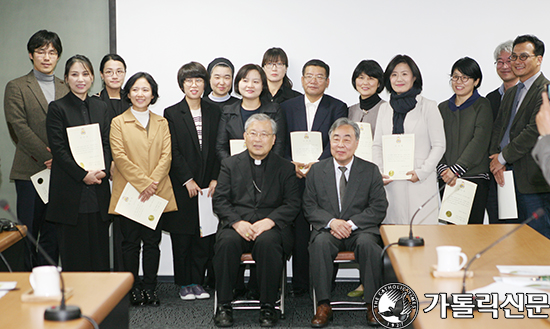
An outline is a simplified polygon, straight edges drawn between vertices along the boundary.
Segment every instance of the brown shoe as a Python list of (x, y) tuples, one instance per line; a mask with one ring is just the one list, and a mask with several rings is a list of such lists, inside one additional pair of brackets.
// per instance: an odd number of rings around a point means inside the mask
[(324, 327), (329, 323), (327, 322), (332, 321), (333, 315), (332, 309), (330, 305), (326, 304), (322, 304), (317, 307), (316, 313), (312, 320), (311, 321), (311, 326), (314, 328), (320, 328)]
[(379, 326), (379, 324), (376, 320), (373, 313), (372, 308), (372, 304), (370, 303), (366, 303), (367, 309), (366, 314), (367, 324), (370, 326)]

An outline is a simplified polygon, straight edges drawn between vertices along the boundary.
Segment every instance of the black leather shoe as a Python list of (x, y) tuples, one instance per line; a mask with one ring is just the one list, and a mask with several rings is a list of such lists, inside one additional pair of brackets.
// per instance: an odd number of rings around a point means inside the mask
[(232, 326), (234, 322), (232, 312), (232, 308), (230, 304), (221, 304), (223, 305), (218, 305), (215, 316), (214, 317), (214, 322), (217, 327), (230, 327)]
[(157, 295), (155, 290), (153, 290), (147, 289), (149, 290), (144, 290), (143, 294), (145, 299), (145, 304), (158, 307), (159, 305), (160, 307), (160, 301)]
[(138, 306), (144, 305), (145, 300), (142, 291), (138, 288), (134, 288), (130, 291), (129, 296), (129, 297), (131, 305)]
[(296, 298), (297, 297), (301, 297), (307, 294), (308, 292), (308, 290), (304, 288), (296, 287), (297, 288), (292, 288), (292, 290), (290, 292), (291, 296)]
[(260, 312), (259, 321), (261, 327), (273, 327), (278, 322), (279, 316), (277, 312), (274, 307), (270, 304), (262, 304)]
[(366, 304), (367, 308), (366, 314), (367, 324), (370, 326), (379, 326), (379, 324), (376, 320), (372, 311), (372, 306), (371, 302)]

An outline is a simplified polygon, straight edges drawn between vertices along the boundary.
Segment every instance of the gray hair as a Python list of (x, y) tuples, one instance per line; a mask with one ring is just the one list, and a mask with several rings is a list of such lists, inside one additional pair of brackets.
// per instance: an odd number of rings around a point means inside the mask
[(263, 113), (256, 113), (258, 114), (254, 114), (248, 119), (247, 120), (245, 124), (245, 131), (247, 131), (250, 125), (255, 122), (260, 121), (258, 122), (270, 121), (272, 129), (273, 134), (276, 134), (277, 130), (277, 123), (270, 117), (267, 114)]
[(360, 129), (357, 123), (345, 117), (340, 117), (342, 118), (337, 119), (332, 125), (329, 131), (329, 137), (331, 137), (334, 131), (335, 130), (340, 127), (346, 125), (350, 125), (354, 130), (356, 140), (359, 140), (360, 136)]
[(505, 51), (511, 54), (513, 50), (513, 41), (511, 40), (507, 40), (509, 41), (504, 42), (497, 46), (494, 52), (494, 58), (496, 62), (502, 51)]

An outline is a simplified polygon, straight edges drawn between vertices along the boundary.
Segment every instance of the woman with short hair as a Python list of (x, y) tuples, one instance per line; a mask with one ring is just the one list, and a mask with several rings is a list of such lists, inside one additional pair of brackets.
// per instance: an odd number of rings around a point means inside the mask
[(286, 131), (286, 120), (278, 103), (272, 103), (261, 100), (261, 96), (267, 92), (267, 78), (263, 69), (259, 66), (255, 64), (246, 64), (238, 72), (235, 79), (234, 86), (237, 93), (243, 97), (241, 101), (233, 104), (224, 106), (222, 110), (222, 114), (218, 131), (216, 150), (220, 161), (230, 156), (230, 140), (235, 139), (243, 139), (244, 129), (244, 124), (249, 117), (257, 113), (264, 113), (274, 119), (277, 125), (276, 141), (272, 151), (281, 156), (284, 156), (284, 142)]
[(480, 96), (477, 90), (481, 84), (482, 78), (481, 68), (475, 60), (466, 56), (456, 61), (451, 68), (450, 80), (454, 95), (449, 99), (438, 105), (444, 123), (446, 140), (446, 150), (437, 168), (440, 179), (440, 185), (447, 184), (451, 186), (455, 186), (457, 178), (462, 178), (477, 184), (476, 191), (469, 218), (468, 224), (482, 224), (484, 217), (489, 188), (489, 147), (492, 129), (492, 112), (490, 102), (485, 98)]
[[(442, 120), (436, 102), (427, 99), (420, 95), (423, 85), (421, 73), (413, 59), (406, 55), (397, 55), (389, 63), (384, 74), (384, 85), (390, 93), (390, 102), (381, 105), (378, 115), (373, 146), (373, 160), (384, 173), (382, 137), (386, 135), (405, 134), (414, 134), (414, 169), (408, 172), (410, 179), (393, 181), (388, 175), (383, 174), (389, 206), (384, 224), (409, 224), (415, 212), (433, 195), (438, 192), (436, 167), (445, 152), (445, 133)], [(438, 198), (432, 198), (417, 214), (414, 220), (414, 224), (438, 224)]]
[[(203, 95), (205, 84), (208, 80), (208, 74), (204, 66), (196, 62), (191, 62), (182, 66), (178, 72), (178, 84), (185, 96), (179, 103), (165, 109), (164, 115), (168, 122), (170, 129), (172, 141), (172, 165), (170, 171), (170, 175), (179, 211), (165, 215), (163, 228), (171, 234), (175, 284), (180, 288), (179, 295), (181, 299), (186, 300), (205, 299), (210, 297), (203, 287), (204, 275), (208, 260), (212, 257), (215, 234), (203, 237), (199, 221), (198, 194), (207, 193), (208, 197), (212, 196), (215, 190), (220, 166), (220, 162), (216, 154), (216, 138), (221, 114), (219, 108), (204, 100)], [(209, 276), (212, 276), (212, 269), (209, 269)]]
[[(143, 72), (138, 72), (128, 80), (122, 92), (122, 97), (128, 99), (132, 105), (128, 110), (113, 119), (111, 124), (110, 143), (114, 162), (116, 166), (113, 172), (113, 187), (109, 213), (116, 214), (115, 209), (124, 189), (128, 183), (139, 192), (139, 199), (143, 202), (156, 195), (168, 201), (163, 213), (177, 210), (176, 202), (168, 174), (171, 166), (171, 141), (169, 128), (166, 119), (149, 111), (149, 105), (155, 103), (158, 98), (158, 85), (150, 74)], [(146, 304), (159, 307), (160, 301), (156, 293), (157, 275), (160, 258), (159, 244), (161, 240), (162, 217), (154, 230), (130, 219), (121, 216), (121, 229), (123, 237), (122, 246), (122, 253), (124, 269), (132, 273), (134, 277), (134, 283), (130, 295), (130, 302), (134, 305), (141, 305)], [(143, 279), (138, 276), (140, 250), (143, 251), (142, 261)]]

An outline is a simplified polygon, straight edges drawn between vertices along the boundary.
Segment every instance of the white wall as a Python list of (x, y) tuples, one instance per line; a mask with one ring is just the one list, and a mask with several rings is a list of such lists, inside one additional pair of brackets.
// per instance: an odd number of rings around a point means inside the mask
[[(522, 34), (535, 34), (550, 46), (550, 29), (547, 25), (550, 2), (542, 0), (506, 1), (483, 0), (465, 0), (458, 2), (435, 0), (416, 0), (370, 1), (366, 0), (316, 1), (249, 1), (237, 0), (179, 1), (117, 0), (117, 45), (119, 54), (128, 62), (128, 78), (135, 72), (146, 71), (152, 74), (159, 84), (160, 99), (153, 107), (154, 112), (161, 114), (165, 108), (181, 100), (182, 94), (177, 85), (177, 69), (187, 62), (197, 61), (206, 66), (213, 58), (222, 56), (229, 58), (237, 69), (247, 63), (260, 63), (265, 50), (275, 46), (284, 48), (289, 57), (289, 75), (297, 90), (302, 91), (300, 80), (302, 64), (315, 57), (323, 60), (331, 67), (329, 93), (350, 105), (358, 102), (358, 96), (351, 84), (351, 75), (356, 65), (363, 59), (376, 59), (384, 69), (395, 54), (408, 54), (416, 61), (422, 73), (424, 82), (424, 96), (440, 102), (450, 97), (452, 93), (449, 83), (450, 68), (457, 59), (466, 56), (476, 59), (482, 68), (484, 75), (480, 91), (483, 96), (500, 85), (500, 81), (495, 72), (493, 50), (500, 43)], [(163, 234), (162, 255), (160, 275), (171, 275), (171, 250), (167, 244), (168, 236)], [(384, 91), (381, 98), (388, 99), (388, 94)]]

